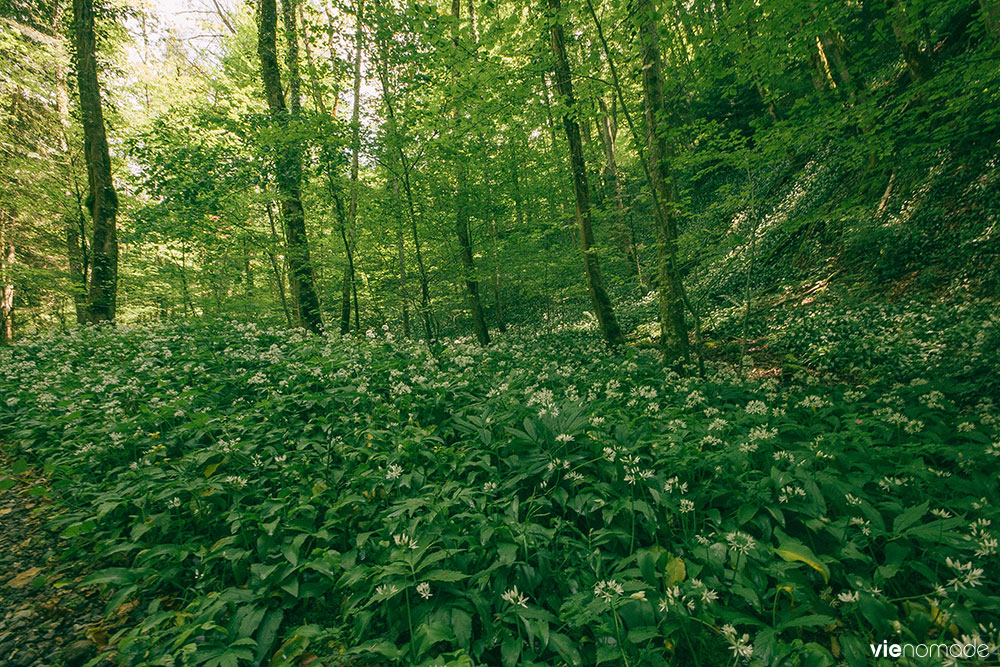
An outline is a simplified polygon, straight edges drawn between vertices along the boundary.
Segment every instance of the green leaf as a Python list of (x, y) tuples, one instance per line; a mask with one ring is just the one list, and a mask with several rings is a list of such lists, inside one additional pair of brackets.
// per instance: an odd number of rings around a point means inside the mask
[(501, 653), (502, 663), (504, 667), (513, 667), (518, 664), (518, 660), (520, 656), (522, 648), (522, 640), (518, 637), (512, 636), (508, 636), (503, 642), (501, 646)]
[(137, 578), (133, 571), (127, 568), (115, 567), (117, 568), (108, 568), (91, 574), (84, 578), (80, 583), (81, 586), (85, 586), (99, 584), (132, 584)]
[(915, 507), (912, 507), (897, 515), (893, 522), (892, 531), (897, 536), (919, 520), (928, 510), (930, 502), (928, 500)]
[(468, 577), (468, 575), (453, 570), (435, 569), (421, 575), (423, 579), (431, 581), (448, 582), (452, 582), (459, 581)]
[(778, 547), (773, 552), (788, 562), (803, 562), (822, 574), (825, 583), (829, 583), (830, 574), (830, 569), (826, 564), (819, 560), (809, 547), (797, 542), (789, 540), (784, 542)]
[(831, 625), (837, 621), (831, 616), (813, 614), (799, 617), (792, 619), (787, 622), (780, 624), (779, 630), (784, 630), (789, 628), (804, 627), (810, 627), (819, 626), (823, 627)]
[(497, 552), (499, 560), (502, 564), (508, 565), (514, 563), (516, 559), (518, 548), (516, 544), (508, 543), (502, 543), (497, 546)]
[(565, 635), (560, 633), (551, 633), (550, 636), (549, 644), (560, 656), (564, 661), (574, 666), (582, 665), (582, 659), (573, 641)]
[(472, 637), (472, 618), (470, 614), (463, 610), (458, 608), (452, 608), (452, 625), (457, 645), (464, 648), (468, 648)]

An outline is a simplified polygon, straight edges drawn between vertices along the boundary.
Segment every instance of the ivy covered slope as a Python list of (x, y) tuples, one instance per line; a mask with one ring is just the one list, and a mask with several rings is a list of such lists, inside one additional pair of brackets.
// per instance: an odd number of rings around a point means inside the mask
[[(0, 440), (10, 455), (47, 472), (67, 558), (95, 562), (99, 568), (84, 584), (106, 587), (109, 610), (133, 603), (135, 623), (111, 640), (122, 663), (203, 665), (294, 664), (425, 665), (579, 665), (872, 664), (869, 643), (889, 641), (998, 641), (998, 407), (983, 394), (959, 403), (939, 372), (907, 381), (847, 385), (815, 372), (741, 380), (728, 365), (708, 365), (706, 379), (672, 375), (652, 349), (608, 358), (593, 326), (566, 322), (511, 333), (486, 350), (460, 339), (430, 347), (375, 330), (358, 339), (322, 338), (246, 324), (208, 322), (80, 330), (56, 337), (27, 339), (0, 353)], [(969, 347), (956, 362), (986, 372), (991, 359)]]

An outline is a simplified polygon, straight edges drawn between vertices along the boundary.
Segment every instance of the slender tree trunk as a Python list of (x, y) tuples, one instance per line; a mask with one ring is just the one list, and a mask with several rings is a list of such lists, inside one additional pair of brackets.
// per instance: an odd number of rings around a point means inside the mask
[(652, 0), (638, 0), (636, 8), (639, 18), (640, 42), (649, 171), (651, 185), (662, 205), (662, 215), (658, 217), (657, 236), (658, 281), (661, 344), (666, 361), (673, 361), (689, 355), (689, 339), (685, 321), (683, 289), (676, 261), (676, 213), (674, 180), (669, 161), (672, 156), (659, 123), (666, 115), (663, 93), (662, 69), (658, 43), (658, 32), (655, 9)]
[(626, 209), (624, 201), (624, 188), (615, 155), (615, 143), (617, 132), (617, 126), (602, 96), (598, 101), (600, 112), (599, 128), (605, 155), (605, 164), (604, 175), (606, 183), (614, 190), (616, 220), (619, 237), (623, 239), (624, 252), (631, 268), (635, 271), (640, 287), (644, 286), (641, 265), (636, 248), (634, 232), (626, 216)]
[(348, 213), (348, 228), (345, 243), (348, 255), (348, 262), (344, 277), (341, 329), (342, 334), (350, 329), (350, 300), (353, 293), (355, 314), (355, 327), (360, 329), (354, 255), (355, 257), (358, 198), (359, 184), (360, 116), (361, 66), (363, 43), (363, 28), (362, 24), (364, 7), (363, 0), (357, 0), (357, 24), (355, 36), (356, 43), (355, 50), (352, 115), (350, 186), (350, 199)]
[(115, 321), (118, 253), (116, 219), (118, 208), (118, 200), (112, 179), (110, 157), (103, 115), (97, 67), (93, 0), (73, 0), (73, 29), (77, 78), (88, 175), (89, 194), (86, 202), (93, 220), (92, 265), (88, 299), (88, 318), (90, 322)]
[[(409, 296), (407, 288), (407, 278), (405, 249), (403, 225), (400, 220), (396, 225), (396, 239), (397, 247), (399, 287), (401, 303), (401, 313), (404, 335), (407, 339), (411, 338), (411, 330), (409, 310)], [(398, 179), (393, 178), (392, 181), (393, 200), (398, 202), (400, 188)]]
[(560, 0), (547, 0), (550, 16), (550, 35), (552, 52), (555, 59), (555, 84), (557, 92), (562, 99), (564, 129), (568, 140), (576, 206), (576, 216), (588, 285), (595, 313), (603, 335), (608, 345), (617, 346), (623, 343), (623, 336), (614, 314), (612, 305), (603, 283), (593, 237), (588, 185), (579, 127), (574, 117), (575, 105), (570, 69), (566, 53), (563, 27), (560, 18)]
[[(326, 31), (328, 43), (328, 48), (329, 58), (335, 71), (340, 67), (340, 61), (337, 55), (337, 40), (334, 20), (328, 6), (324, 6), (324, 10), (327, 18)], [(339, 104), (339, 89), (333, 90), (333, 102), (330, 112), (330, 117), (336, 117)]]
[[(277, 157), (275, 178), (281, 198), (281, 205), (285, 229), (292, 295), (297, 305), (299, 325), (316, 333), (323, 329), (318, 296), (316, 292), (305, 225), (305, 216), (300, 194), (301, 180), (301, 159), (299, 147), (287, 146), (280, 150)], [(276, 27), (277, 21), (275, 0), (261, 0), (260, 18), (258, 38), (258, 53), (267, 101), (272, 116), (280, 126), (287, 126), (289, 118), (281, 85), (276, 46)], [(293, 93), (293, 105), (297, 107), (298, 83), (293, 83), (290, 87)], [(297, 76), (297, 67), (290, 74), (294, 80)]]
[(305, 19), (301, 6), (299, 4), (298, 9), (299, 22), (301, 23), (303, 32), (303, 49), (310, 78), (310, 89), (314, 103), (319, 113), (325, 116), (327, 112), (322, 92), (320, 88), (318, 72), (312, 55), (311, 44), (311, 37), (309, 31), (308, 24)]
[(13, 342), (14, 332), (14, 298), (15, 288), (11, 274), (11, 268), (16, 259), (14, 241), (12, 237), (12, 217), (7, 211), (0, 209), (0, 343), (7, 344)]
[(383, 40), (377, 39), (378, 56), (377, 71), (379, 76), (383, 100), (386, 110), (389, 140), (393, 143), (400, 165), (401, 179), (406, 200), (408, 217), (415, 250), (421, 294), (420, 316), (424, 326), (426, 340), (430, 341), (433, 337), (428, 278), (423, 259), (417, 224), (417, 216), (410, 176), (411, 168), (402, 146), (402, 138), (399, 132), (391, 92), (388, 63), (388, 51)]
[[(77, 324), (81, 325), (87, 323), (87, 272), (85, 230), (85, 219), (77, 187), (77, 196), (73, 206), (67, 210), (64, 216), (64, 223), (70, 285)], [(70, 129), (69, 102), (69, 95), (64, 71), (60, 70), (56, 73), (57, 83), (57, 110), (62, 131), (59, 139), (60, 149), (64, 157), (67, 176), (76, 185), (71, 155), (68, 141)]]
[(279, 247), (279, 241), (277, 233), (274, 214), (272, 210), (270, 201), (265, 201), (265, 207), (270, 227), (271, 241), (271, 249), (268, 250), (268, 255), (273, 271), (282, 308), (289, 326), (292, 326), (293, 322), (286, 295), (283, 274), (279, 266), (274, 248)]
[(493, 272), (492, 276), (494, 303), (498, 328), (501, 333), (506, 333), (507, 327), (505, 322), (500, 288), (501, 284), (499, 253), (499, 227), (492, 197), (492, 188), (487, 181), (487, 194), (490, 219), (490, 231)]
[(193, 316), (195, 315), (195, 310), (192, 299), (189, 284), (187, 279), (186, 264), (186, 248), (182, 247), (181, 252), (181, 258), (180, 273), (182, 292), (182, 300), (188, 313)]
[(404, 187), (407, 197), (407, 204), (409, 208), (411, 231), (415, 249), (415, 256), (417, 261), (421, 292), (421, 304), (422, 318), (424, 323), (426, 339), (429, 341), (433, 340), (432, 317), (429, 293), (429, 281), (423, 258), (414, 209), (413, 199), (408, 180), (404, 180)]
[[(550, 93), (546, 75), (543, 71), (541, 78), (542, 97), (546, 112), (546, 120), (550, 138), (550, 148), (553, 161), (558, 170), (562, 168), (562, 161), (559, 157), (558, 153), (555, 124), (551, 108)], [(554, 180), (548, 190), (548, 203), (552, 219), (557, 221), (559, 228), (562, 229), (566, 221), (565, 205), (560, 195), (559, 180)], [(558, 215), (555, 206), (558, 199)]]
[[(466, 289), (466, 297), (473, 321), (473, 326), (477, 339), (481, 345), (486, 346), (491, 342), (482, 307), (472, 245), (469, 230), (467, 168), (464, 151), (458, 149), (455, 157), (456, 179), (455, 209), (456, 223), (456, 234), (459, 242), (461, 259)], [(452, 31), (452, 39), (456, 60), (459, 54), (459, 26), (461, 21), (460, 0), (452, 0), (452, 12), (454, 20)], [(455, 126), (459, 127), (461, 122), (459, 111), (456, 107), (454, 114)], [(461, 142), (461, 138), (456, 132), (456, 141)]]
[[(338, 222), (338, 229), (344, 245), (346, 261), (342, 283), (340, 325), (341, 335), (348, 333), (350, 329), (351, 297), (353, 291), (353, 297), (356, 327), (360, 328), (360, 322), (356, 283), (355, 257), (353, 244), (354, 232), (349, 230), (349, 225), (352, 231), (354, 227), (344, 209), (340, 186), (336, 178), (332, 162), (327, 160), (325, 171), (330, 195), (334, 201)], [(326, 113), (326, 106), (320, 86), (317, 72), (309, 49), (307, 35), (305, 50), (310, 74), (311, 88), (317, 108), (321, 113)], [(352, 201), (356, 196), (357, 157), (360, 144), (359, 133), (357, 142), (351, 141), (353, 147), (351, 191)], [(360, 64), (361, 50), (360, 16), (361, 6), (359, 5), (359, 26), (357, 35), (356, 79), (355, 86), (358, 91), (360, 87)], [(334, 41), (333, 20), (328, 11), (328, 34), (332, 50)], [(331, 115), (335, 115), (339, 100), (335, 96)], [(353, 207), (356, 216), (356, 199)], [(359, 132), (359, 126), (356, 122), (354, 126)], [(355, 100), (360, 100), (356, 91)]]
[(511, 168), (512, 197), (514, 202), (515, 218), (519, 229), (523, 229), (525, 221), (524, 202), (524, 196), (521, 188), (520, 175), (516, 156), (511, 155), (510, 163)]

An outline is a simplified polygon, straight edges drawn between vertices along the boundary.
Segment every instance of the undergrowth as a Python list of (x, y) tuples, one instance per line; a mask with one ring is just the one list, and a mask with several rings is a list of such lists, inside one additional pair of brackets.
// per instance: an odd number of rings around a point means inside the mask
[[(869, 642), (998, 642), (997, 466), (1000, 410), (983, 392), (976, 398), (943, 373), (878, 375), (898, 358), (926, 362), (921, 334), (928, 320), (887, 309), (791, 317), (776, 338), (802, 357), (798, 371), (765, 378), (739, 378), (730, 363), (709, 363), (706, 379), (664, 372), (652, 350), (609, 355), (589, 325), (550, 320), (544, 328), (512, 332), (485, 351), (462, 339), (426, 347), (377, 330), (360, 339), (323, 338), (229, 321), (95, 329), (25, 340), (0, 353), (0, 442), (17, 467), (44, 466), (68, 559), (85, 559), (101, 566), (84, 584), (106, 587), (109, 611), (134, 604), (141, 620), (113, 638), (122, 663), (159, 665), (328, 664), (469, 665), (725, 665), (872, 664)], [(849, 384), (834, 366), (847, 357), (875, 360)], [(904, 318), (896, 340), (865, 334), (872, 321), (887, 329)], [(940, 345), (977, 344), (974, 333), (958, 332)], [(8, 469), (0, 484), (19, 484), (17, 471)], [(992, 386), (980, 376), (958, 380)]]

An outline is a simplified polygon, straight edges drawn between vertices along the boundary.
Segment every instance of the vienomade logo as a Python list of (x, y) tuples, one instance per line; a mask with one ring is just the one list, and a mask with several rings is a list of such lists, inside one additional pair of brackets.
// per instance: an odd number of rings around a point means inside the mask
[(906, 643), (902, 644), (896, 643), (891, 644), (885, 640), (878, 644), (870, 644), (870, 648), (874, 657), (886, 657), (890, 658), (909, 657), (925, 658), (930, 657), (939, 658), (968, 659), (977, 658), (985, 659), (997, 653), (999, 647), (981, 643), (942, 643), (920, 644)]

